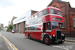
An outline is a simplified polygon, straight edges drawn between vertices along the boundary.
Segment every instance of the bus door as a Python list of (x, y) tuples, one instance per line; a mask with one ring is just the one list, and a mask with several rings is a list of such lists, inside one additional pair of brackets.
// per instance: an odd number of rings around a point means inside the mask
[(46, 22), (48, 23), (43, 23), (43, 33), (46, 33), (46, 30), (51, 30), (51, 26), (50, 22)]
[(43, 23), (43, 33), (46, 33), (46, 23)]

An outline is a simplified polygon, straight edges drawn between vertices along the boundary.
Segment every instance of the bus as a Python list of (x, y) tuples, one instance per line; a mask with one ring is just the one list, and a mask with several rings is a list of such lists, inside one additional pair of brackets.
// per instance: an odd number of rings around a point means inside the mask
[(59, 28), (60, 28), (60, 26), (63, 22), (63, 18), (61, 12), (61, 10), (57, 8), (53, 7), (48, 7), (44, 9), (43, 10), (36, 13), (27, 18), (26, 22), (25, 23), (25, 36), (29, 38), (30, 40), (30, 38), (40, 40), (44, 42), (45, 44), (50, 45), (52, 43), (58, 42), (59, 43), (64, 43), (65, 39), (65, 36)]

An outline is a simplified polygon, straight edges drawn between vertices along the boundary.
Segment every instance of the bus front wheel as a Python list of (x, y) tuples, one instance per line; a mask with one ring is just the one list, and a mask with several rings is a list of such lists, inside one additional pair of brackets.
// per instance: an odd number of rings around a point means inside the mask
[(46, 45), (50, 45), (51, 44), (51, 40), (50, 40), (49, 36), (45, 36), (44, 38), (44, 42)]

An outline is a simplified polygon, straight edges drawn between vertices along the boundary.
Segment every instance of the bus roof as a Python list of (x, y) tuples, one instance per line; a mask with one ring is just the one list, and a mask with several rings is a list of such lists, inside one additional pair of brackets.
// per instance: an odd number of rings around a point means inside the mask
[(29, 19), (32, 15), (33, 16), (39, 13), (40, 12), (44, 11), (43, 10), (51, 8), (54, 9), (61, 11), (59, 8), (54, 7), (50, 6), (51, 7), (48, 7), (40, 11), (39, 11), (28, 17)]

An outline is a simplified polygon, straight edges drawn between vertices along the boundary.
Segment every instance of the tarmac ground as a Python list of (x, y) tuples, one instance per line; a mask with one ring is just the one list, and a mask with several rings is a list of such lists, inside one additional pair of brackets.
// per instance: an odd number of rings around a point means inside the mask
[(0, 35), (0, 50), (9, 50), (4, 41), (2, 37)]

